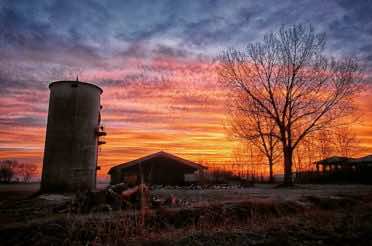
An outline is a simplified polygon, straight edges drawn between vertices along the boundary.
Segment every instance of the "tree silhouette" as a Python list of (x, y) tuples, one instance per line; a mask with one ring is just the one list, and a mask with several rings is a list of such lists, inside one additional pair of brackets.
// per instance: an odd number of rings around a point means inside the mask
[[(252, 110), (248, 112), (245, 111), (244, 108), (240, 108), (240, 110), (234, 110), (230, 111), (231, 119), (231, 129), (234, 137), (247, 141), (257, 149), (266, 159), (268, 164), (269, 170), (269, 180), (271, 183), (274, 182), (273, 173), (273, 167), (275, 163), (280, 157), (279, 144), (279, 140), (275, 136), (275, 125), (271, 120), (267, 119), (260, 118), (260, 114), (257, 114), (257, 110)], [(235, 107), (228, 107), (231, 109), (235, 109)], [(236, 102), (235, 101), (236, 105), (240, 102)], [(254, 107), (254, 104), (250, 106)]]
[(10, 183), (11, 182), (13, 177), (15, 174), (15, 166), (18, 165), (18, 162), (14, 160), (1, 160), (0, 163), (0, 182), (6, 183)]
[[(231, 110), (240, 115), (249, 117), (253, 115), (257, 120), (253, 124), (260, 122), (273, 124), (273, 131), (264, 131), (263, 136), (272, 136), (280, 140), (284, 163), (284, 185), (292, 185), (293, 152), (306, 136), (316, 131), (330, 127), (345, 117), (349, 116), (354, 109), (353, 100), (358, 91), (358, 82), (361, 77), (360, 67), (355, 58), (345, 58), (337, 60), (323, 55), (326, 41), (324, 33), (317, 34), (311, 26), (295, 25), (288, 27), (283, 26), (276, 32), (265, 35), (262, 42), (249, 44), (243, 52), (235, 49), (228, 49), (221, 54), (218, 70), (220, 82), (230, 90), (233, 103)], [(252, 124), (248, 121), (242, 121), (242, 124)], [(247, 129), (254, 128), (250, 126), (242, 126)]]

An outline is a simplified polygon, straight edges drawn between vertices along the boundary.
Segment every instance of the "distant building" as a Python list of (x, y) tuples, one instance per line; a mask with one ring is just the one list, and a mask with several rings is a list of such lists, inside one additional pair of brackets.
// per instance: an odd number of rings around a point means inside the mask
[(141, 171), (142, 173), (144, 182), (148, 184), (163, 185), (183, 185), (198, 182), (199, 180), (200, 173), (207, 169), (206, 167), (196, 163), (162, 151), (135, 160), (112, 167), (108, 173), (111, 178), (111, 184), (115, 184), (125, 182), (133, 184), (138, 184), (141, 180)]
[(352, 158), (340, 156), (334, 156), (315, 162), (317, 171), (319, 172), (323, 172), (332, 171), (343, 169), (348, 169), (353, 167), (354, 166), (350, 165), (350, 161), (353, 160)]
[(316, 167), (316, 171), (309, 171), (297, 172), (296, 175), (295, 181), (299, 183), (357, 183), (372, 184), (372, 155), (368, 155), (360, 158), (353, 158), (341, 156), (334, 156), (321, 160), (315, 162), (314, 164)]
[(372, 167), (372, 155), (369, 155), (364, 157), (358, 158), (352, 158), (341, 156), (334, 156), (315, 162), (316, 166), (318, 172), (330, 172), (340, 170), (345, 170), (343, 171), (351, 170), (355, 170)]

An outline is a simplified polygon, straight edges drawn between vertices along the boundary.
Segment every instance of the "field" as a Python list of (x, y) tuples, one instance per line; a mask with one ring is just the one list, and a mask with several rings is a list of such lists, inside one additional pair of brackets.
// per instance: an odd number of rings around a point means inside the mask
[(300, 185), (293, 188), (276, 188), (271, 185), (259, 185), (249, 188), (243, 188), (223, 186), (207, 189), (159, 188), (151, 191), (151, 195), (158, 197), (173, 197), (178, 201), (171, 206), (145, 209), (143, 213), (133, 209), (107, 212), (76, 213), (66, 208), (66, 204), (70, 204), (73, 197), (69, 195), (46, 195), (30, 198), (31, 194), (38, 189), (38, 183), (29, 185), (14, 185), (0, 186), (0, 245), (141, 245), (340, 245), (372, 245), (372, 186), (356, 185)]

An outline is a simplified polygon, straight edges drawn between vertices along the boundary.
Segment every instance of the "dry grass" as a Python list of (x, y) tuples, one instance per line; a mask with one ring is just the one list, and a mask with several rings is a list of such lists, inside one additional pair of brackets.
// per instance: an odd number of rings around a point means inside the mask
[[(323, 194), (316, 196), (311, 193), (299, 196), (295, 199), (255, 199), (251, 197), (247, 200), (241, 201), (233, 200), (211, 199), (205, 204), (198, 203), (192, 207), (166, 208), (154, 210), (145, 210), (145, 217), (138, 210), (129, 210), (113, 212), (88, 214), (82, 214), (70, 212), (66, 214), (56, 214), (51, 211), (41, 218), (42, 211), (37, 211), (40, 207), (35, 207), (34, 211), (28, 207), (31, 201), (20, 203), (24, 205), (27, 213), (36, 213), (37, 218), (30, 215), (29, 220), (21, 220), (15, 224), (3, 225), (0, 230), (0, 245), (151, 245), (301, 245), (351, 245), (356, 242), (360, 245), (372, 245), (372, 237), (370, 233), (372, 229), (372, 193), (357, 194), (359, 192), (327, 196)], [(21, 212), (14, 208), (14, 214)], [(44, 203), (42, 209), (47, 209)]]
[(41, 222), (10, 228), (0, 231), (0, 236), (6, 245), (22, 245), (22, 239), (27, 238), (27, 245), (132, 245), (144, 244), (171, 245), (240, 245), (244, 244), (263, 245), (275, 245), (279, 242), (287, 244), (302, 242), (306, 245), (320, 244), (325, 245), (336, 243), (340, 245), (350, 245), (351, 240), (364, 240), (371, 244), (372, 239), (367, 232), (372, 231), (372, 196), (359, 197), (328, 198), (316, 199), (310, 197), (300, 202), (248, 202), (219, 204), (196, 208), (181, 209), (177, 208), (149, 211), (146, 215), (144, 225), (142, 225), (141, 216), (136, 211), (114, 212), (102, 214), (71, 214)]

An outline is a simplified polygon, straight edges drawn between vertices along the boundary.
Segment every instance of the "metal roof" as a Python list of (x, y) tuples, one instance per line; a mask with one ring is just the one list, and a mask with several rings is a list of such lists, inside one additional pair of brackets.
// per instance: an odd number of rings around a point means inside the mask
[(316, 164), (329, 165), (344, 164), (353, 159), (351, 158), (340, 156), (334, 156), (315, 162)]

